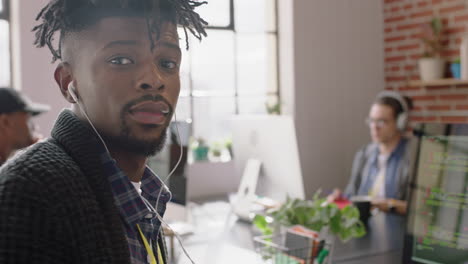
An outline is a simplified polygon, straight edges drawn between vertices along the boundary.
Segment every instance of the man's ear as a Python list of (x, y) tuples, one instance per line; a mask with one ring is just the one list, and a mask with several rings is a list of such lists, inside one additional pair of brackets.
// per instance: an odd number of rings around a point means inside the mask
[(9, 115), (7, 114), (0, 114), (0, 131), (3, 131), (4, 132), (6, 128), (8, 128), (11, 124), (11, 120), (9, 119)]
[(61, 62), (56, 68), (54, 73), (54, 77), (57, 83), (62, 94), (67, 101), (71, 103), (76, 103), (76, 102), (70, 94), (68, 90), (69, 86), (69, 84), (73, 82), (73, 75), (71, 67), (69, 63), (65, 62)]

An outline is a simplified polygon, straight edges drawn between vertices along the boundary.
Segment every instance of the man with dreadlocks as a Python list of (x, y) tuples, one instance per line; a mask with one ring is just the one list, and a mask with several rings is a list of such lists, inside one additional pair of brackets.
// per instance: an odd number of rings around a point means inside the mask
[[(200, 39), (206, 35), (203, 27), (207, 24), (194, 12), (195, 8), (204, 3), (187, 0), (51, 0), (36, 17), (40, 24), (34, 28), (37, 47), (49, 46), (54, 60), (61, 60), (53, 75), (65, 99), (72, 104), (71, 110), (63, 110), (58, 117), (49, 139), (35, 145), (0, 169), (0, 263), (100, 263), (167, 263), (164, 241), (161, 231), (161, 221), (170, 193), (159, 179), (146, 165), (147, 157), (158, 152), (164, 143), (166, 129), (174, 112), (180, 89), (179, 67), (181, 59), (177, 26), (182, 26), (187, 37), (187, 30)], [(58, 47), (53, 46), (56, 34), (60, 35)]]

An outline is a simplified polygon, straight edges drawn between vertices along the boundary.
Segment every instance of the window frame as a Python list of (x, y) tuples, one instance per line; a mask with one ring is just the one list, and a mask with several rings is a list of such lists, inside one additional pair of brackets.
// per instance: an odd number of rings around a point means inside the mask
[(229, 24), (226, 26), (207, 26), (206, 29), (225, 30), (231, 30), (235, 32), (234, 9), (234, 0), (229, 0), (229, 16), (230, 14)]
[(12, 34), (11, 29), (10, 8), (10, 4), (9, 0), (1, 0), (3, 9), (0, 13), (0, 20), (6, 20), (8, 23), (9, 30), (9, 34), (8, 45), (10, 54), (9, 59), (9, 82), (8, 87), (13, 87), (13, 66), (12, 51), (13, 53), (12, 46)]
[[(179, 98), (184, 98), (189, 100), (189, 121), (194, 123), (198, 122), (195, 117), (196, 104), (195, 103), (196, 98), (224, 98), (228, 97), (233, 99), (234, 105), (234, 114), (237, 115), (241, 113), (241, 100), (247, 98), (255, 98), (263, 96), (267, 97), (275, 97), (281, 103), (281, 88), (279, 68), (280, 62), (279, 52), (278, 11), (278, 0), (273, 0), (274, 2), (275, 30), (268, 29), (262, 33), (266, 36), (275, 36), (276, 48), (275, 52), (276, 58), (275, 73), (276, 81), (276, 88), (275, 92), (267, 91), (263, 94), (258, 94), (247, 96), (239, 94), (237, 62), (239, 52), (237, 40), (234, 40), (234, 63), (235, 67), (234, 78), (234, 91), (232, 92), (221, 93), (214, 91), (206, 91), (201, 93), (195, 89), (191, 78), (189, 78), (188, 90), (180, 94)], [(231, 31), (235, 36), (239, 34), (246, 34), (236, 30), (235, 24), (235, 11), (235, 0), (229, 0), (229, 15), (230, 17), (228, 26), (207, 26), (206, 30), (225, 31)], [(192, 72), (192, 56), (189, 56), (189, 71)], [(192, 124), (191, 129), (191, 134), (194, 135), (194, 127)]]

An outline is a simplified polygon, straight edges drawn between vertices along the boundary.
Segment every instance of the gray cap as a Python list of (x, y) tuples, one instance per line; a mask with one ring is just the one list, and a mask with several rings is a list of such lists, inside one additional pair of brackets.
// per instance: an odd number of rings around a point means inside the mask
[(34, 116), (50, 110), (50, 106), (43, 104), (35, 103), (30, 100), (26, 97), (22, 95), (17, 91), (13, 89), (9, 88), (0, 88), (0, 114), (16, 112), (25, 112), (29, 113)]

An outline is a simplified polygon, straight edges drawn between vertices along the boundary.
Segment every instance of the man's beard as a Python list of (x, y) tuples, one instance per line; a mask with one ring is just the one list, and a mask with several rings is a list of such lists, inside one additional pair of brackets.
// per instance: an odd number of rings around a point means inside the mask
[(151, 140), (144, 140), (135, 138), (130, 135), (128, 128), (124, 124), (119, 135), (115, 136), (103, 134), (103, 140), (114, 148), (141, 156), (149, 157), (155, 155), (162, 150), (166, 142), (167, 134), (167, 127), (163, 129), (159, 138)]
[[(163, 101), (168, 105), (170, 113), (168, 116), (172, 116), (173, 108), (171, 104), (160, 95), (153, 96), (149, 95), (145, 95), (138, 99), (127, 103), (122, 109), (120, 117), (120, 130), (117, 136), (107, 134), (103, 134), (104, 141), (116, 148), (120, 150), (142, 156), (149, 157), (154, 155), (162, 150), (165, 144), (167, 136), (167, 129), (168, 125), (165, 124), (158, 139), (146, 140), (138, 139), (131, 135), (130, 128), (127, 123), (125, 118), (131, 107), (142, 101)], [(145, 129), (151, 130), (155, 129), (160, 125), (145, 125)]]

